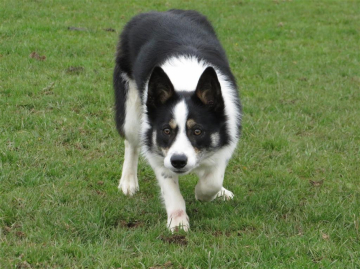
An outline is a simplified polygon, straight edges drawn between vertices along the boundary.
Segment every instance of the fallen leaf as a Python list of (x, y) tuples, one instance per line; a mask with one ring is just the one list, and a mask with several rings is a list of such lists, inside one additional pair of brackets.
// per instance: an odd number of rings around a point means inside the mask
[(68, 27), (68, 30), (73, 31), (87, 31), (87, 28), (75, 27)]
[(31, 268), (31, 265), (26, 261), (24, 261), (22, 262), (18, 264), (17, 264), (16, 268), (19, 269)]
[(29, 55), (29, 57), (40, 61), (44, 61), (46, 58), (46, 56), (41, 56), (36, 52), (35, 51), (33, 52)]
[(5, 226), (4, 229), (3, 233), (6, 234), (10, 233), (11, 232), (11, 228), (7, 226)]
[(112, 28), (107, 28), (105, 29), (104, 30), (104, 31), (111, 32), (116, 32), (116, 30)]
[(322, 237), (324, 240), (328, 240), (330, 238), (329, 235), (328, 235), (324, 233), (322, 233)]
[(15, 233), (17, 237), (22, 238), (24, 238), (26, 235), (24, 232), (18, 231)]
[(84, 71), (84, 67), (80, 66), (70, 66), (67, 70), (66, 68), (66, 72), (69, 73), (74, 74), (78, 74)]
[(324, 179), (323, 179), (319, 181), (317, 181), (309, 180), (310, 184), (315, 187), (318, 187), (323, 185)]
[(96, 193), (100, 196), (105, 196), (105, 193), (98, 190), (96, 190)]

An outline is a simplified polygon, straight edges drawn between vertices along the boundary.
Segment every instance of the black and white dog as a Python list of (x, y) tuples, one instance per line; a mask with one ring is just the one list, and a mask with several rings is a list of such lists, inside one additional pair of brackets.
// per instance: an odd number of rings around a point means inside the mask
[(125, 138), (125, 156), (119, 188), (126, 195), (132, 196), (139, 189), (137, 174), (139, 147), (142, 146), (143, 152), (155, 172), (167, 212), (167, 226), (172, 231), (178, 227), (189, 230), (189, 221), (186, 211), (185, 202), (180, 192), (178, 180), (179, 176), (193, 172), (198, 175), (199, 180), (195, 188), (195, 196), (197, 200), (210, 201), (217, 197), (228, 199), (233, 198), (233, 193), (223, 187), (225, 168), (236, 147), (239, 136), (241, 123), (241, 108), (235, 78), (231, 72), (225, 52), (217, 38), (214, 30), (206, 17), (195, 11), (172, 10), (165, 12), (151, 12), (137, 15), (126, 25), (121, 35), (117, 50), (114, 74), (115, 104), (115, 115), (118, 132)]

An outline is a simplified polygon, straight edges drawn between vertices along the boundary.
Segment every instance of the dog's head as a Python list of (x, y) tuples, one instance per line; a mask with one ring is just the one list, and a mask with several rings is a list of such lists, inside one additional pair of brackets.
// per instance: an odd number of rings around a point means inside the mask
[(146, 104), (149, 127), (146, 134), (146, 145), (151, 152), (155, 153), (163, 158), (164, 166), (174, 173), (181, 174), (185, 174), (198, 167), (201, 161), (209, 157), (219, 148), (228, 143), (228, 135), (226, 129), (226, 119), (224, 107), (224, 101), (221, 92), (221, 87), (215, 70), (211, 67), (207, 67), (200, 76), (196, 88), (192, 91), (181, 91), (181, 89), (175, 89), (171, 81), (161, 67), (155, 67), (149, 79)]

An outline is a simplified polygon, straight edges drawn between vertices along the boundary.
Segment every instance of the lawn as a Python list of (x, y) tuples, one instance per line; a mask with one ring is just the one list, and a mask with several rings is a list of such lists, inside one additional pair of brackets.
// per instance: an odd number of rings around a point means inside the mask
[[(137, 1), (4, 0), (0, 7), (0, 268), (360, 268), (360, 54), (360, 1), (290, 1), (214, 1), (189, 1), (171, 0)], [(237, 150), (227, 169), (224, 186), (235, 193), (235, 199), (226, 202), (219, 200), (208, 203), (197, 202), (194, 196), (195, 176), (182, 177), (180, 183), (190, 219), (191, 232), (171, 235), (166, 228), (166, 214), (160, 200), (159, 189), (153, 172), (144, 159), (139, 161), (140, 192), (130, 199), (117, 190), (123, 159), (123, 141), (116, 132), (113, 116), (112, 72), (118, 35), (126, 22), (135, 14), (151, 10), (166, 10), (170, 8), (195, 9), (208, 16), (226, 50), (239, 87), (243, 105), (243, 133)]]

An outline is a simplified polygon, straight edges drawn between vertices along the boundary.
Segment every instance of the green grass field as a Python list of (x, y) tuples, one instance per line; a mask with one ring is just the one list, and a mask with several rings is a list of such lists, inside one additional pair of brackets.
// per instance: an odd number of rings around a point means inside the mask
[[(281, 1), (183, 1), (177, 0), (159, 1), (89, 1), (51, 0), (16, 1), (4, 0), (0, 5), (0, 268), (360, 268), (360, 32), (360, 1)], [(154, 174), (143, 158), (139, 166), (140, 192), (129, 199), (117, 190), (123, 158), (123, 142), (116, 132), (113, 117), (112, 73), (116, 43), (122, 27), (134, 14), (151, 10), (166, 10), (170, 8), (196, 9), (208, 16), (226, 50), (240, 89), (244, 109), (242, 138), (227, 171), (224, 185), (236, 194), (234, 200), (225, 202), (219, 200), (208, 203), (197, 202), (194, 196), (195, 176), (185, 176), (180, 182), (191, 223), (191, 232), (172, 235), (166, 230), (166, 214), (160, 200), (159, 191)]]

